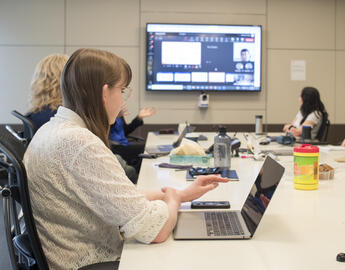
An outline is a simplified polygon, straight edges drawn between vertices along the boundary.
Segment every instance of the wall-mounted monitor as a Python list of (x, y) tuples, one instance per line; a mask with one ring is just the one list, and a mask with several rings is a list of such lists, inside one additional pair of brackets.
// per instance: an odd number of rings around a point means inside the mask
[(182, 24), (148, 23), (146, 27), (146, 89), (150, 91), (260, 91), (262, 83), (261, 76), (262, 41), (262, 26), (246, 25), (222, 25), (200, 24)]

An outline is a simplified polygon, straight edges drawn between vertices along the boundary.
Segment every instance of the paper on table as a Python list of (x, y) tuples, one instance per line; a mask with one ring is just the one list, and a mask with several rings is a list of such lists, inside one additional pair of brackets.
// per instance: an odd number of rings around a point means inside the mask
[(344, 151), (345, 153), (345, 147), (338, 145), (339, 146), (329, 145), (324, 145), (326, 146), (319, 145), (321, 146), (318, 146), (321, 151)]

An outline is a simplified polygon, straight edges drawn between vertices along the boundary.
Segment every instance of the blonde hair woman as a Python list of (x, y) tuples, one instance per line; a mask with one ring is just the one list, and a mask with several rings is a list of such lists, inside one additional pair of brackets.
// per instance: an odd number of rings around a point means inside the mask
[(54, 54), (46, 57), (39, 62), (36, 67), (33, 76), (31, 84), (31, 93), (30, 98), (31, 108), (26, 116), (34, 122), (36, 129), (40, 128), (43, 124), (47, 122), (56, 112), (57, 108), (62, 104), (62, 97), (60, 85), (60, 79), (63, 68), (67, 61), (69, 57), (66, 55), (58, 54)]
[(121, 58), (110, 52), (91, 49), (80, 49), (73, 53), (64, 68), (61, 80), (63, 103), (59, 108), (55, 116), (35, 134), (24, 156), (24, 163), (26, 167), (33, 212), (38, 232), (50, 269), (76, 269), (94, 263), (118, 260), (121, 254), (123, 239), (133, 238), (144, 243), (161, 242), (166, 240), (176, 224), (178, 208), (182, 202), (194, 200), (217, 186), (219, 182), (228, 182), (228, 180), (214, 175), (198, 177), (193, 183), (183, 190), (166, 187), (159, 191), (139, 191), (136, 187), (126, 176), (116, 157), (111, 152), (108, 145), (109, 126), (114, 123), (123, 103), (122, 95), (131, 81), (132, 74), (129, 65)]

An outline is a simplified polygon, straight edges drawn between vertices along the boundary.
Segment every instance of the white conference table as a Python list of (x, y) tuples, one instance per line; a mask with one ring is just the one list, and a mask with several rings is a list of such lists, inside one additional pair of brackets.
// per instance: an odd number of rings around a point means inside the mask
[[(125, 242), (121, 258), (120, 270), (145, 269), (243, 269), (253, 270), (300, 269), (345, 269), (345, 263), (336, 262), (336, 255), (341, 252), (345, 252), (345, 164), (334, 161), (334, 157), (345, 156), (345, 151), (320, 151), (320, 163), (326, 162), (335, 169), (335, 176), (333, 180), (319, 180), (319, 189), (312, 191), (295, 190), (293, 184), (293, 156), (280, 156), (279, 161), (285, 168), (285, 173), (252, 239), (248, 240), (174, 240), (172, 236), (164, 243), (147, 245), (131, 240)], [(216, 189), (204, 195), (201, 200), (229, 200), (231, 204), (231, 209), (241, 209), (247, 195), (263, 162), (248, 158), (231, 158), (231, 168), (236, 169), (240, 179), (239, 181), (222, 184)], [(185, 178), (186, 171), (178, 171), (171, 169), (158, 168), (157, 164), (161, 162), (169, 162), (168, 156), (155, 159), (144, 159), (142, 165), (138, 182), (138, 189), (159, 189), (164, 186), (168, 186), (181, 189), (190, 183)], [(147, 146), (170, 143), (176, 139), (177, 135), (156, 135), (150, 132), (147, 142)], [(209, 140), (201, 143), (206, 148), (213, 143), (214, 133), (208, 133)], [(180, 211), (189, 211), (189, 203), (182, 205)], [(272, 143), (267, 148), (282, 147)], [(239, 133), (238, 138), (244, 138)]]

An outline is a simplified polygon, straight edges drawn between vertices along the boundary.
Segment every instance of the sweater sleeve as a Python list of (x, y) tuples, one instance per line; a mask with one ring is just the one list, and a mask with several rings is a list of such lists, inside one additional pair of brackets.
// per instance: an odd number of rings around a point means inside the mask
[(75, 193), (78, 198), (93, 212), (105, 222), (111, 225), (119, 226), (120, 231), (125, 238), (133, 237), (139, 241), (146, 243), (152, 242), (168, 219), (168, 206), (162, 201), (148, 201), (144, 195), (143, 196), (126, 176), (121, 166), (116, 158), (108, 148), (101, 142), (86, 145), (74, 155), (74, 159), (66, 164), (71, 174)]
[(125, 134), (126, 136), (131, 133), (138, 127), (142, 125), (144, 124), (142, 123), (144, 123), (142, 119), (141, 120), (138, 116), (132, 120), (130, 124), (128, 124), (126, 123), (124, 118), (123, 117), (124, 127)]
[(307, 117), (305, 121), (310, 121), (314, 123), (314, 125), (317, 125), (321, 120), (322, 122), (322, 118), (321, 114), (322, 116), (321, 112), (319, 116), (316, 112), (315, 110), (314, 112), (310, 113)]

